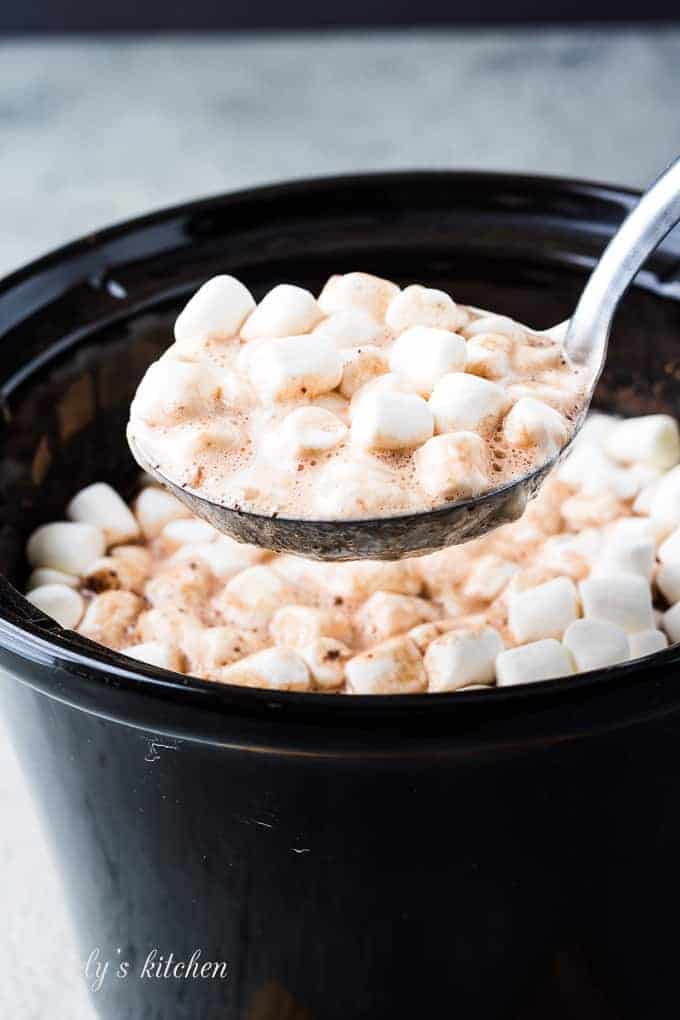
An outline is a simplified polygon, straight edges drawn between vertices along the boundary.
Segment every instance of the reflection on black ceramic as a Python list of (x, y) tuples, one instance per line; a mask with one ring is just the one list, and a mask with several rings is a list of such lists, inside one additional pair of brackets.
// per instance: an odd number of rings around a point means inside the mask
[[(2, 425), (0, 561), (0, 695), (21, 760), (31, 780), (64, 875), (84, 962), (92, 949), (132, 964), (128, 979), (110, 978), (92, 998), (104, 1020), (408, 1020), (448, 1015), (479, 1020), (646, 1020), (674, 1015), (677, 1000), (675, 922), (680, 904), (677, 871), (680, 837), (680, 655), (676, 649), (619, 669), (527, 688), (484, 693), (372, 698), (285, 694), (216, 686), (149, 668), (140, 673), (128, 659), (61, 632), (14, 591), (23, 581), (22, 543), (33, 526), (57, 517), (76, 488), (101, 478), (130, 493), (137, 472), (123, 439), (129, 400), (146, 365), (166, 346), (172, 319), (188, 292), (217, 271), (236, 272), (258, 295), (281, 278), (317, 289), (330, 272), (360, 268), (449, 289), (463, 302), (491, 306), (541, 328), (567, 315), (591, 263), (633, 199), (620, 191), (537, 179), (440, 173), (341, 179), (261, 190), (159, 214), (71, 246), (0, 284)], [(622, 304), (599, 397), (601, 405), (633, 414), (655, 409), (678, 414), (680, 390), (680, 247), (670, 239)], [(140, 979), (145, 958), (156, 947), (161, 955), (229, 962), (225, 980)]]

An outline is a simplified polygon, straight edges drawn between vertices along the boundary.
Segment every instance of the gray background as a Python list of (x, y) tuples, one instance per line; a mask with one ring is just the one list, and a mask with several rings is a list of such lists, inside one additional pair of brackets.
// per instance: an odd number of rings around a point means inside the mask
[[(0, 41), (0, 274), (51, 248), (108, 222), (197, 196), (278, 179), (353, 170), (407, 167), (452, 167), (523, 170), (580, 176), (643, 187), (680, 149), (680, 28), (656, 29), (438, 31), (434, 34), (409, 32), (380, 35), (333, 34), (194, 39), (135, 38), (81, 41)], [(80, 980), (81, 964), (71, 938), (58, 881), (22, 779), (4, 733), (0, 733), (0, 909), (0, 1016), (19, 1020), (94, 1020)]]

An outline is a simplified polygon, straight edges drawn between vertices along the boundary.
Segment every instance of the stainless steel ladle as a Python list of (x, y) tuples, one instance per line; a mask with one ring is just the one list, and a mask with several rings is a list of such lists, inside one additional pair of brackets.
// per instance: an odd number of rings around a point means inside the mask
[[(375, 518), (336, 520), (312, 520), (256, 514), (214, 503), (166, 478), (140, 450), (133, 437), (128, 437), (136, 460), (195, 514), (240, 541), (321, 560), (394, 559), (421, 554), (474, 539), (496, 527), (518, 518), (545, 478), (566, 450), (534, 471), (499, 488), (470, 499), (449, 503), (436, 509)], [(619, 300), (648, 256), (680, 220), (680, 158), (669, 167), (639, 201), (610, 242), (590, 276), (571, 319), (547, 330), (542, 334), (562, 342), (569, 360), (585, 369), (587, 386), (582, 412), (576, 424), (575, 435), (582, 424), (605, 361), (611, 324)]]

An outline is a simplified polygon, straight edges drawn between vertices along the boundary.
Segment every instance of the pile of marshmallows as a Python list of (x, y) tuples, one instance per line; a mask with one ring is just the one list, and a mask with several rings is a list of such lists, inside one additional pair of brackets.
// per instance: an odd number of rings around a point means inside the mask
[[(131, 408), (131, 432), (168, 476), (210, 496), (216, 468), (196, 472), (202, 457), (245, 450), (276, 465), (307, 462), (333, 451), (342, 454), (313, 489), (312, 514), (360, 515), (382, 477), (366, 475), (367, 456), (388, 453), (411, 454), (419, 496), (434, 503), (478, 494), (493, 486), (489, 441), (494, 434), (511, 450), (524, 451), (525, 465), (545, 462), (567, 443), (571, 426), (562, 411), (574, 405), (579, 383), (575, 370), (567, 368), (560, 343), (536, 337), (505, 316), (478, 315), (454, 302), (446, 292), (413, 284), (401, 290), (395, 283), (360, 272), (330, 277), (317, 300), (308, 290), (292, 285), (276, 285), (257, 306), (247, 288), (232, 276), (216, 276), (198, 290), (176, 320), (174, 345), (146, 372)], [(387, 511), (409, 498), (408, 487), (386, 487), (374, 501)], [(353, 467), (365, 491), (361, 500), (341, 491), (352, 479), (339, 465)], [(239, 504), (251, 509), (269, 510), (254, 498), (238, 494)], [(194, 421), (193, 431), (181, 427)]]
[[(522, 519), (475, 542), (418, 559), (388, 563), (325, 564), (271, 554), (217, 535), (209, 525), (194, 518), (170, 495), (154, 485), (143, 488), (131, 510), (109, 485), (98, 483), (79, 492), (66, 509), (67, 521), (44, 525), (31, 535), (26, 552), (33, 570), (28, 583), (29, 600), (56, 621), (151, 665), (191, 672), (222, 682), (284, 690), (316, 690), (371, 694), (449, 691), (539, 681), (612, 665), (657, 652), (680, 639), (680, 440), (676, 422), (665, 414), (625, 420), (597, 414), (588, 420), (569, 457), (553, 474)], [(187, 632), (188, 623), (209, 609), (214, 618)]]

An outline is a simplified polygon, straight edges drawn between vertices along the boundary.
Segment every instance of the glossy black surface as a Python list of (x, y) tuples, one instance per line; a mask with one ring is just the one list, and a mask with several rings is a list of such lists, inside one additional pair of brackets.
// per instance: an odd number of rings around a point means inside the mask
[[(517, 177), (436, 173), (393, 175), (303, 183), (211, 200), (122, 226), (58, 252), (0, 284), (2, 410), (0, 557), (0, 697), (64, 873), (84, 960), (93, 948), (134, 965), (127, 980), (109, 980), (93, 998), (104, 1020), (341, 1020), (453, 1016), (511, 1020), (669, 1017), (677, 1009), (675, 925), (680, 844), (680, 653), (677, 649), (615, 670), (515, 690), (388, 699), (284, 694), (215, 686), (149, 668), (137, 673), (129, 660), (60, 631), (15, 592), (26, 577), (21, 545), (33, 526), (58, 516), (77, 487), (102, 478), (129, 492), (137, 475), (122, 435), (129, 399), (145, 366), (166, 344), (171, 319), (189, 290), (214, 271), (234, 271), (258, 293), (283, 279), (317, 288), (329, 272), (360, 268), (449, 288), (461, 302), (490, 306), (543, 328), (567, 315), (592, 261), (632, 202), (631, 195), (602, 187)], [(599, 401), (622, 411), (680, 410), (680, 247), (671, 238), (621, 305)], [(200, 948), (204, 959), (229, 961), (227, 981), (139, 980), (143, 960), (153, 947), (181, 958)]]

